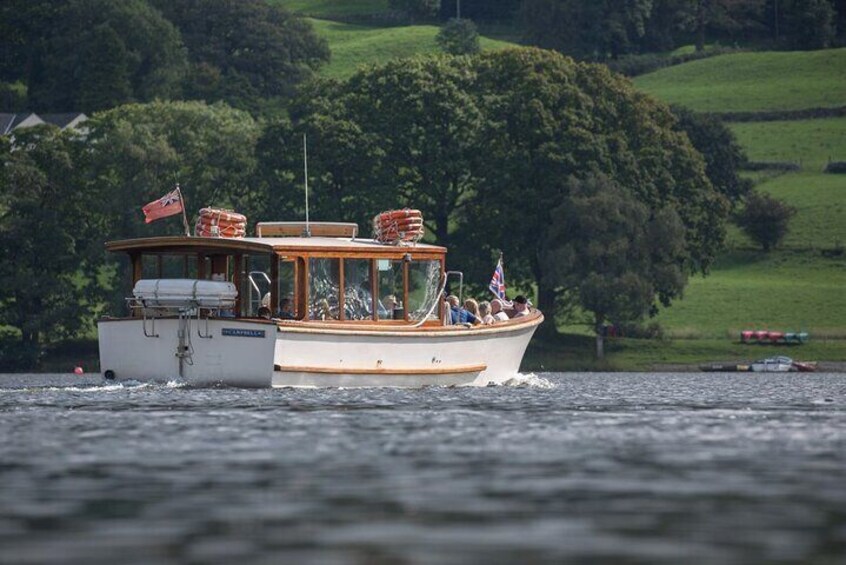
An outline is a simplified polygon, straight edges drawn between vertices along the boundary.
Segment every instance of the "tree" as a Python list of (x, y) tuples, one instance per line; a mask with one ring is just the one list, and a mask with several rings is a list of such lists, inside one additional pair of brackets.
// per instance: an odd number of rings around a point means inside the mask
[(460, 55), (477, 53), (480, 51), (479, 36), (476, 26), (471, 20), (465, 19), (450, 19), (448, 23), (441, 28), (436, 38), (437, 43), (444, 52), (455, 55)]
[(99, 286), (90, 283), (97, 271), (102, 256), (95, 212), (90, 209), (92, 202), (80, 183), (80, 169), (85, 160), (84, 152), (71, 134), (61, 132), (53, 126), (40, 126), (16, 131), (13, 143), (5, 139), (0, 147), (0, 305), (0, 324), (14, 328), (13, 336), (7, 335), (0, 346), (4, 368), (30, 369), (35, 367), (45, 344), (76, 335), (83, 329), (85, 319), (93, 313)]
[(789, 221), (796, 214), (797, 210), (781, 201), (772, 197), (765, 193), (752, 192), (747, 198), (745, 207), (738, 216), (736, 221), (743, 231), (767, 252), (779, 245), (789, 231)]
[(24, 9), (36, 11), (34, 28), (30, 32), (28, 87), (30, 106), (41, 111), (81, 111), (90, 112), (115, 106), (130, 101), (147, 101), (156, 98), (171, 98), (179, 95), (186, 62), (178, 31), (143, 0), (128, 0), (124, 2), (112, 2), (108, 0), (71, 0), (48, 12), (40, 12), (46, 3), (35, 3)]
[[(99, 246), (104, 240), (159, 235), (175, 235), (184, 233), (182, 222), (177, 218), (146, 225), (140, 210), (143, 205), (161, 196), (180, 183), (187, 207), (186, 211), (190, 222), (200, 208), (208, 205), (233, 208), (253, 219), (266, 197), (251, 185), (255, 164), (255, 145), (260, 133), (259, 126), (248, 113), (230, 108), (222, 103), (207, 105), (201, 102), (159, 102), (126, 105), (98, 114), (87, 122), (89, 166), (85, 167), (91, 192), (100, 195), (98, 206), (106, 220), (100, 229)], [(127, 288), (128, 264), (114, 273), (122, 282), (112, 281), (112, 288)], [(122, 307), (121, 296), (114, 295), (110, 306), (116, 310)]]
[(686, 283), (685, 229), (678, 214), (672, 205), (653, 210), (607, 177), (589, 175), (584, 181), (569, 178), (566, 198), (551, 214), (552, 222), (542, 246), (543, 261), (550, 267), (546, 275), (552, 285), (567, 289), (583, 309), (593, 314), (593, 325), (596, 335), (596, 352), (598, 359), (603, 357), (603, 327), (605, 323), (639, 322), (647, 315), (657, 311), (657, 301), (668, 307), (672, 299), (680, 295)]
[(393, 9), (399, 10), (406, 13), (411, 18), (417, 20), (424, 20), (432, 17), (437, 14), (441, 6), (441, 0), (389, 0), (388, 5)]
[(739, 176), (738, 171), (747, 161), (747, 157), (732, 131), (717, 117), (712, 115), (697, 113), (680, 106), (674, 106), (672, 110), (678, 120), (678, 128), (685, 132), (696, 150), (702, 154), (705, 160), (706, 173), (714, 188), (718, 191), (734, 206), (740, 202), (752, 188), (752, 181)]
[[(585, 179), (590, 175), (604, 174), (653, 211), (678, 202), (677, 212), (684, 226), (686, 256), (684, 266), (688, 273), (707, 272), (723, 242), (729, 202), (708, 182), (702, 158), (684, 134), (675, 129), (675, 120), (666, 106), (636, 92), (629, 82), (599, 65), (578, 64), (553, 52), (523, 49), (480, 54), (477, 58), (478, 79), (474, 83), (483, 101), (486, 128), (480, 137), (485, 140), (476, 174), (481, 189), (475, 195), (470, 217), (484, 218), (483, 227), (476, 223), (476, 233), (464, 233), (461, 259), (474, 266), (471, 277), (481, 277), (489, 268), (490, 257), (502, 249), (508, 262), (509, 278), (526, 286), (537, 283), (539, 307), (552, 314), (566, 290), (559, 287), (546, 274), (551, 266), (539, 251), (554, 221), (550, 214), (568, 196), (570, 177)], [(483, 269), (479, 260), (489, 263)]]
[(831, 0), (792, 0), (783, 7), (785, 23), (783, 34), (791, 46), (798, 49), (820, 49), (830, 47), (835, 37), (835, 10)]
[(317, 36), (307, 20), (265, 0), (151, 0), (173, 24), (177, 26), (187, 47), (191, 65), (186, 91), (187, 96), (211, 102), (222, 100), (241, 109), (255, 110), (260, 106), (259, 99), (291, 96), (296, 85), (312, 76), (313, 72), (329, 59), (329, 50), (325, 41)]

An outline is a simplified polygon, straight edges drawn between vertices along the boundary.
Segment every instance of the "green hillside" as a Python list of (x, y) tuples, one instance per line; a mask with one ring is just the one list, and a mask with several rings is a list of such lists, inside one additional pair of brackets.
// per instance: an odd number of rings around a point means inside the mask
[(846, 117), (835, 118), (807, 120), (737, 123), (731, 124), (731, 128), (746, 151), (750, 161), (789, 161), (800, 164), (804, 171), (821, 171), (830, 160), (846, 161)]
[(361, 15), (365, 15), (383, 12), (388, 9), (388, 0), (269, 0), (270, 3), (280, 5), (293, 12), (315, 17), (323, 17)]
[(641, 89), (671, 103), (681, 104), (698, 111), (720, 112), (739, 111), (769, 111), (846, 106), (846, 48), (804, 52), (755, 52), (721, 55), (666, 68), (636, 78), (634, 82)]
[[(320, 75), (333, 78), (344, 78), (354, 73), (357, 68), (363, 65), (384, 63), (394, 58), (441, 52), (435, 41), (439, 28), (435, 26), (425, 25), (390, 27), (378, 27), (355, 25), (326, 20), (311, 19), (312, 24), (319, 35), (328, 41), (332, 55), (330, 64), (321, 69)], [(482, 37), (480, 41), (482, 49), (497, 49), (512, 46), (514, 44)]]

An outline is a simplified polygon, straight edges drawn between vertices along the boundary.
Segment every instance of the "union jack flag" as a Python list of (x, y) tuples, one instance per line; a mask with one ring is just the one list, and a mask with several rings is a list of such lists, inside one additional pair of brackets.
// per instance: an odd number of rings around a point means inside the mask
[(506, 289), (502, 259), (500, 258), (498, 262), (489, 285), (491, 292), (499, 298), (505, 301)]
[(150, 223), (156, 220), (173, 215), (178, 214), (183, 211), (183, 205), (180, 190), (177, 188), (164, 196), (148, 204), (142, 208), (145, 218), (145, 223)]

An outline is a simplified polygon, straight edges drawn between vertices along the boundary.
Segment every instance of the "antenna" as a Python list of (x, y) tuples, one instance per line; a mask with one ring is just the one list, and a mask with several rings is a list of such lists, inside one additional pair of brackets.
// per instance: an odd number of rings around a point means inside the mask
[(311, 237), (309, 218), (308, 184), (307, 146), (307, 134), (303, 133), (304, 173), (305, 201), (305, 228), (303, 234), (304, 237)]

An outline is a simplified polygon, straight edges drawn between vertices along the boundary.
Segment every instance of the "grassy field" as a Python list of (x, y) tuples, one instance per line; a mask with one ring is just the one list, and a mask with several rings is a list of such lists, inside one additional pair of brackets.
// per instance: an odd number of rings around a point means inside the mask
[(756, 122), (731, 124), (731, 128), (742, 146), (746, 149), (748, 157), (754, 161), (789, 161), (799, 163), (805, 171), (822, 171), (829, 160), (846, 161), (846, 116), (837, 118), (788, 121)]
[(353, 15), (367, 15), (388, 11), (388, 0), (382, 0), (268, 0), (272, 4), (280, 5), (293, 12), (314, 17), (348, 16)]
[(846, 48), (804, 52), (754, 52), (723, 55), (666, 68), (638, 77), (634, 81), (639, 88), (669, 102), (682, 104), (695, 110), (712, 112), (793, 110), (820, 107), (837, 107), (846, 105)]
[[(362, 65), (385, 63), (393, 58), (436, 53), (440, 52), (435, 40), (439, 29), (437, 26), (423, 25), (392, 27), (375, 27), (347, 24), (327, 20), (314, 19), (310, 20), (318, 34), (326, 39), (329, 44), (332, 54), (330, 64), (321, 69), (320, 75), (332, 78), (343, 78), (352, 74)], [(497, 49), (513, 46), (511, 43), (482, 37), (480, 41), (482, 49)]]

